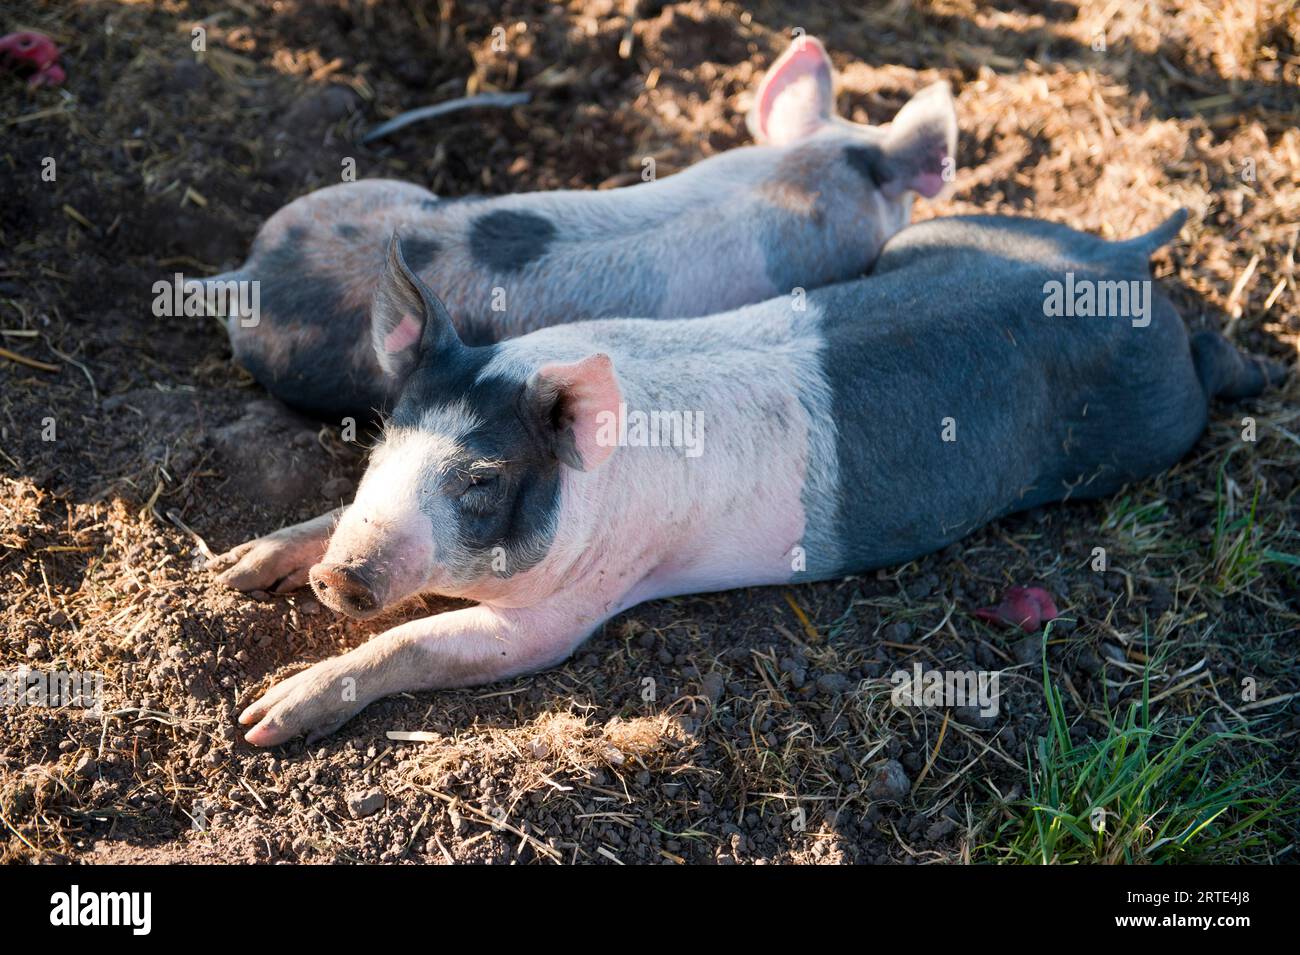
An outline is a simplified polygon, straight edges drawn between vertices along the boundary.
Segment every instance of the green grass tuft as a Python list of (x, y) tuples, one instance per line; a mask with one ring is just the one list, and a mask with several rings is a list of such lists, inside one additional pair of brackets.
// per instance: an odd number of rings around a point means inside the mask
[(1259, 762), (1226, 772), (1222, 767), (1232, 745), (1244, 742), (1259, 744), (1266, 741), (1244, 734), (1203, 731), (1204, 714), (1188, 722), (1151, 716), (1149, 673), (1144, 677), (1141, 701), (1130, 704), (1122, 721), (1111, 720), (1105, 738), (1073, 743), (1060, 691), (1049, 682), (1044, 643), (1043, 684), (1049, 715), (1048, 736), (1040, 737), (1029, 761), (1030, 797), (1011, 806), (1012, 818), (1003, 824), (986, 850), (996, 861), (1046, 864), (1211, 862), (1259, 855), (1269, 835), (1256, 824), (1281, 814), (1280, 799), (1253, 791), (1249, 773), (1260, 768)]
[(1246, 589), (1262, 575), (1265, 567), (1271, 563), (1291, 568), (1300, 568), (1300, 556), (1267, 545), (1265, 535), (1256, 518), (1260, 489), (1257, 484), (1248, 512), (1234, 517), (1228, 495), (1224, 494), (1224, 468), (1228, 462), (1226, 458), (1216, 481), (1216, 515), (1212, 551), (1212, 561), (1215, 589), (1222, 595)]
[(1170, 539), (1169, 532), (1173, 524), (1166, 501), (1162, 497), (1140, 503), (1129, 494), (1109, 501), (1101, 527), (1102, 532), (1112, 536), (1124, 552), (1136, 554), (1146, 554), (1150, 553), (1174, 556), (1185, 547), (1175, 540)]

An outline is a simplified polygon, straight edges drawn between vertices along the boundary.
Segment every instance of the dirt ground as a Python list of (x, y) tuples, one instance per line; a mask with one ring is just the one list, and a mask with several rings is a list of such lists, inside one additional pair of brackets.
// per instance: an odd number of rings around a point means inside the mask
[[(652, 155), (662, 176), (745, 141), (746, 94), (798, 27), (824, 40), (842, 74), (841, 112), (882, 123), (920, 86), (943, 77), (958, 95), (960, 171), (947, 199), (917, 203), (917, 218), (978, 211), (1039, 215), (1108, 236), (1136, 235), (1184, 204), (1193, 221), (1155, 268), (1192, 327), (1223, 327), (1240, 346), (1294, 363), (1300, 337), (1295, 258), (1300, 219), (1300, 15), (1287, 1), (1135, 4), (1060, 0), (898, 0), (892, 3), (354, 2), (162, 2), (19, 3), (6, 5), (1, 31), (40, 29), (61, 44), (67, 84), (38, 92), (0, 75), (0, 347), (0, 667), (103, 672), (106, 716), (31, 707), (0, 708), (0, 859), (50, 862), (948, 862), (996, 860), (1028, 796), (1030, 752), (1047, 728), (1038, 638), (991, 629), (972, 615), (1014, 583), (1052, 591), (1068, 620), (1053, 631), (1047, 658), (1078, 740), (1104, 734), (1107, 710), (1139, 694), (1145, 664), (1160, 712), (1252, 735), (1215, 756), (1269, 798), (1297, 801), (1299, 568), (1284, 557), (1300, 553), (1300, 384), (1215, 415), (1206, 436), (1175, 470), (1108, 501), (1046, 508), (1006, 519), (923, 561), (837, 582), (656, 601), (615, 618), (563, 667), (486, 689), (406, 695), (377, 703), (325, 742), (258, 751), (241, 742), (234, 714), (272, 680), (362, 641), (388, 623), (345, 622), (302, 594), (258, 599), (223, 591), (196, 564), (202, 540), (216, 552), (347, 499), (364, 460), (335, 427), (280, 412), (238, 367), (214, 320), (152, 315), (155, 281), (218, 272), (241, 261), (260, 222), (292, 198), (335, 181), (349, 156), (360, 175), (406, 178), (446, 195), (628, 185)], [(891, 706), (889, 674), (913, 665), (1005, 670), (1000, 715)], [(530, 106), (457, 114), (360, 147), (362, 132), (402, 110), (478, 91), (533, 90)], [(1295, 817), (1262, 819), (1228, 849), (1229, 861), (1287, 860), (1294, 853)], [(207, 52), (191, 51), (191, 30), (206, 14)], [(390, 730), (431, 732), (430, 742), (390, 742)], [(1111, 555), (1107, 573), (1089, 567), (1096, 546)], [(1244, 415), (1256, 420), (1257, 441), (1241, 440)]]

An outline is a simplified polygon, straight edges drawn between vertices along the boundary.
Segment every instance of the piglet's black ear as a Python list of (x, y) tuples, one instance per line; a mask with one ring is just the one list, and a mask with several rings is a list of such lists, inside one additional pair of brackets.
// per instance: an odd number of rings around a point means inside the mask
[(399, 236), (395, 231), (390, 240), (385, 266), (371, 303), (371, 327), (372, 341), (379, 364), (387, 376), (397, 382), (403, 381), (426, 355), (463, 347), (446, 308), (434, 293), (408, 266), (403, 255)]

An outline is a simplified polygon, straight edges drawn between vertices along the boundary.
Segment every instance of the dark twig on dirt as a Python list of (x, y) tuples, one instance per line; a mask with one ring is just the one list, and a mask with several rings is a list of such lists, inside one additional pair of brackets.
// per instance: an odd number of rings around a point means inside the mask
[(462, 802), (457, 798), (429, 788), (407, 782), (406, 786), (454, 805), (461, 811), (475, 817), (476, 821), (507, 831), (521, 838), (521, 845), (526, 843), (543, 857), (562, 864), (563, 858), (559, 852), (506, 821), (501, 819), (495, 819), (476, 807)]
[(913, 791), (917, 790), (928, 775), (937, 758), (948, 727), (952, 711), (946, 709), (938, 737), (927, 762), (912, 787)]
[(462, 110), (476, 108), (507, 108), (528, 103), (532, 96), (530, 91), (511, 93), (493, 93), (459, 98), (405, 112), (373, 129), (360, 140), (363, 144), (386, 136), (409, 125)]
[(40, 370), (50, 372), (56, 372), (60, 370), (59, 366), (29, 358), (5, 348), (0, 347), (0, 357)]
[(204, 539), (181, 519), (179, 512), (175, 509), (169, 509), (166, 513), (166, 517), (179, 529), (186, 534), (194, 541), (197, 548), (206, 560), (214, 560), (215, 556)]
[(59, 357), (81, 370), (87, 379), (91, 387), (93, 403), (98, 404), (99, 400), (98, 390), (94, 379), (86, 365), (80, 361), (63, 352), (54, 346), (47, 339), (46, 343), (48, 348)]

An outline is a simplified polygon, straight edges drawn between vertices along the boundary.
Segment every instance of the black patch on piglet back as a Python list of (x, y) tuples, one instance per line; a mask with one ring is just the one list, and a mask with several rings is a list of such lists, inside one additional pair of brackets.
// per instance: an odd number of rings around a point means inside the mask
[(855, 144), (844, 147), (844, 155), (848, 165), (874, 188), (879, 189), (889, 176), (883, 151), (877, 147), (868, 145)]
[(541, 258), (547, 251), (556, 234), (555, 226), (547, 219), (534, 213), (500, 210), (478, 217), (471, 225), (469, 240), (471, 252), (477, 261), (498, 272), (514, 272)]
[(340, 223), (335, 226), (335, 232), (337, 236), (346, 241), (356, 241), (360, 236), (360, 231), (357, 226), (347, 223)]
[[(1094, 281), (1144, 281), (1150, 274), (1144, 253), (1051, 223), (1028, 219), (981, 216), (938, 218), (904, 229), (887, 244), (870, 278), (816, 289), (808, 298), (825, 341), (818, 358), (831, 394), (840, 490), (833, 519), (818, 525), (834, 529), (831, 547), (815, 539), (805, 544), (810, 560), (819, 550), (839, 553), (842, 574), (900, 564), (944, 547), (992, 519), (1053, 501), (1102, 497), (1173, 464), (1194, 444), (1204, 427), (1206, 400), (1195, 374), (1183, 321), (1165, 299), (1155, 299), (1150, 327), (1135, 327), (1126, 319), (1051, 318), (1044, 309), (1044, 284), (1073, 272)], [(826, 506), (824, 495), (804, 502), (809, 513)], [(943, 440), (947, 418), (955, 429), (954, 440)]]
[(403, 256), (409, 268), (418, 274), (428, 267), (441, 250), (441, 246), (437, 239), (430, 235), (417, 233), (409, 235), (403, 235), (401, 240)]
[(236, 359), (274, 396), (295, 408), (317, 416), (334, 419), (345, 414), (361, 416), (384, 403), (385, 395), (377, 385), (376, 370), (357, 363), (355, 347), (358, 335), (368, 326), (366, 312), (343, 304), (344, 293), (335, 275), (318, 271), (307, 253), (313, 238), (305, 226), (293, 226), (274, 245), (255, 243), (247, 267), (251, 276), (260, 283), (261, 322), (258, 327), (231, 334)]

